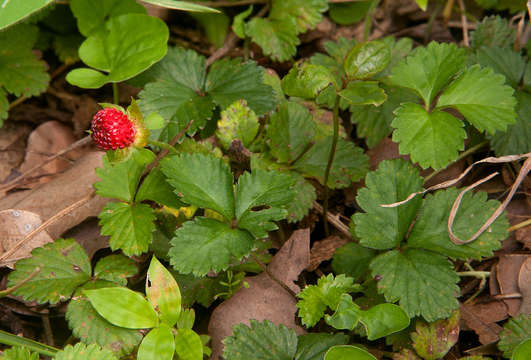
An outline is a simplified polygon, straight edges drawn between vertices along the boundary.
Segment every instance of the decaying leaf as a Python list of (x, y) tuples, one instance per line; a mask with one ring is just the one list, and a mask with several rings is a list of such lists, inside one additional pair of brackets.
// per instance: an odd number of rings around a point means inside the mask
[(465, 326), (473, 330), (479, 337), (479, 341), (483, 344), (489, 344), (498, 340), (498, 335), (502, 328), (496, 322), (504, 320), (508, 317), (507, 311), (507, 307), (503, 301), (494, 301), (489, 303), (479, 304), (461, 304), (460, 309), (462, 322), (463, 322)]
[(505, 303), (508, 307), (508, 312), (510, 316), (516, 316), (520, 308), (522, 301), (520, 298), (514, 296), (520, 292), (518, 285), (518, 274), (524, 262), (530, 256), (525, 254), (505, 254), (500, 256), (496, 269), (496, 276), (500, 292), (499, 293)]
[(332, 258), (336, 250), (346, 244), (348, 240), (338, 236), (330, 236), (322, 240), (317, 241), (312, 245), (310, 256), (310, 265), (305, 269), (308, 271), (314, 271), (319, 266), (321, 262), (329, 260)]

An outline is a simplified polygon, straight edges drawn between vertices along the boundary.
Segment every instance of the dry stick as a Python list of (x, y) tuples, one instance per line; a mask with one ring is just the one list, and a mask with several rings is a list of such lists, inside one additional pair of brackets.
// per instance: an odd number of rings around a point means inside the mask
[[(327, 220), (339, 231), (349, 239), (353, 239), (349, 229), (347, 225), (340, 221), (339, 217), (334, 215), (330, 213), (327, 213)], [(314, 201), (313, 203), (313, 207), (321, 214), (323, 214), (323, 208), (318, 202)]]
[(507, 231), (510, 232), (515, 231), (522, 228), (529, 226), (531, 226), (531, 219), (529, 219), (514, 225), (508, 228)]
[(465, 47), (469, 47), (468, 27), (467, 22), (466, 13), (466, 9), (463, 0), (458, 0), (460, 9), (461, 11), (461, 21), (463, 26), (462, 30), (463, 34), (463, 40)]
[[(12, 247), (4, 253), (0, 255), (0, 261), (3, 261), (17, 251), (23, 245), (49, 226), (70, 213), (72, 211), (84, 205), (90, 201), (95, 195), (95, 191), (93, 189), (88, 195), (84, 197), (72, 204), (62, 210), (44, 222), (30, 233), (20, 240)], [(0, 266), (4, 266), (4, 263), (0, 262)]]
[(87, 136), (75, 142), (66, 148), (54, 155), (49, 157), (45, 160), (36, 166), (26, 171), (20, 175), (16, 178), (1, 186), (0, 187), (0, 192), (7, 191), (14, 187), (27, 176), (36, 170), (40, 169), (40, 168), (61, 156), (75, 149), (90, 143), (91, 137)]
[(37, 266), (30, 275), (29, 275), (24, 279), (15, 285), (11, 287), (4, 290), (0, 291), (0, 298), (4, 297), (10, 294), (21, 287), (28, 282), (38, 275), (42, 269), (38, 266)]
[(277, 283), (285, 290), (296, 299), (297, 299), (297, 294), (283, 282), (270, 272), (266, 265), (259, 260), (254, 254), (250, 254), (251, 258), (255, 261), (270, 278)]

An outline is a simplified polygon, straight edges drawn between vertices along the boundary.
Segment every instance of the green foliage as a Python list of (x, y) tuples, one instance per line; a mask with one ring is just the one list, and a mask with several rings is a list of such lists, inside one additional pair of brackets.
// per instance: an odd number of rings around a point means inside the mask
[(5, 350), (3, 351), (1, 359), (4, 360), (39, 360), (39, 354), (37, 353), (31, 353), (29, 349), (22, 347), (17, 346)]
[(173, 9), (194, 12), (215, 13), (219, 13), (219, 10), (205, 6), (188, 2), (189, 1), (165, 0), (145, 0), (144, 2), (150, 3), (159, 6), (164, 7), (169, 9)]
[(484, 18), (477, 26), (476, 30), (471, 33), (470, 37), (472, 49), (477, 50), (484, 46), (491, 47), (510, 48), (515, 40), (515, 31), (509, 25), (507, 20), (497, 16), (490, 16)]
[(329, 349), (325, 355), (324, 360), (341, 360), (345, 359), (360, 360), (376, 360), (376, 358), (367, 351), (361, 348), (355, 346), (349, 345), (336, 345)]
[(161, 170), (159, 166), (151, 170), (147, 176), (144, 179), (136, 194), (135, 201), (140, 202), (147, 200), (155, 201), (159, 204), (177, 209), (185, 205), (184, 203), (179, 200), (177, 196), (173, 192), (173, 188), (167, 181), (166, 177)]
[(416, 331), (410, 335), (413, 342), (413, 347), (419, 356), (426, 360), (436, 360), (444, 357), (457, 341), (459, 336), (459, 312), (455, 311), (448, 319), (440, 320), (428, 324), (419, 319), (416, 324)]
[(14, 24), (23, 20), (33, 14), (45, 8), (54, 2), (51, 0), (13, 0), (3, 3), (0, 9), (0, 31)]
[(359, 82), (351, 82), (347, 84), (346, 88), (340, 91), (338, 95), (347, 102), (349, 106), (371, 105), (378, 106), (382, 104), (387, 98), (387, 96), (382, 88), (378, 87), (378, 82), (374, 81), (361, 81)]
[(389, 63), (391, 54), (390, 50), (386, 42), (380, 41), (371, 41), (369, 42), (361, 43), (353, 47), (346, 56), (344, 62), (344, 66), (345, 72), (349, 79), (366, 79), (375, 75), (385, 69)]
[(249, 147), (256, 136), (258, 132), (260, 124), (256, 115), (247, 105), (245, 100), (242, 99), (237, 101), (221, 112), (221, 118), (218, 122), (218, 126), (216, 131), (216, 135), (225, 149), (229, 148), (233, 140), (239, 139), (245, 147)]
[(179, 318), (181, 309), (181, 296), (178, 284), (177, 283), (169, 271), (158, 261), (156, 257), (153, 257), (147, 273), (146, 292), (147, 297), (157, 312), (161, 321), (167, 325), (172, 326), (176, 323)]
[(350, 25), (360, 21), (364, 18), (371, 5), (373, 1), (369, 0), (370, 1), (360, 1), (345, 3), (330, 4), (330, 8), (329, 15), (332, 20), (336, 23), (342, 25)]
[(511, 358), (515, 349), (519, 344), (528, 339), (531, 338), (531, 315), (521, 315), (518, 317), (512, 318), (505, 324), (501, 333), (500, 334), (500, 340), (498, 344), (498, 348), (503, 351), (504, 357)]
[(302, 62), (291, 68), (289, 72), (282, 80), (282, 89), (286, 95), (309, 99), (313, 99), (324, 89), (335, 82), (335, 78), (329, 70), (323, 66), (311, 64), (312, 63)]
[(368, 266), (371, 260), (375, 257), (376, 253), (374, 250), (361, 246), (354, 242), (350, 242), (335, 251), (332, 261), (332, 268), (336, 274), (344, 274), (357, 280), (358, 279), (367, 272)]
[(255, 358), (267, 360), (292, 360), (296, 354), (297, 348), (297, 336), (294, 330), (282, 325), (278, 326), (267, 320), (260, 322), (250, 319), (250, 327), (244, 324), (235, 325), (233, 329), (233, 335), (223, 340), (225, 346), (223, 356), (226, 360), (245, 360)]
[(341, 333), (334, 334), (318, 333), (308, 333), (298, 337), (297, 350), (294, 360), (323, 360), (326, 352), (329, 348), (335, 345), (344, 345), (348, 343), (348, 336)]
[(203, 347), (200, 336), (196, 334), (193, 330), (189, 329), (184, 329), (180, 328), (175, 338), (175, 349), (180, 359), (185, 360), (203, 360)]
[(146, 335), (138, 349), (137, 358), (139, 360), (149, 360), (153, 359), (172, 360), (175, 352), (175, 341), (170, 327), (164, 324), (160, 325), (162, 326), (153, 329)]
[(133, 260), (120, 254), (115, 255), (110, 255), (99, 260), (94, 269), (94, 277), (102, 280), (106, 280), (123, 286), (127, 286), (127, 278), (128, 278), (137, 274), (138, 270)]
[(514, 360), (523, 360), (527, 359), (531, 357), (531, 339), (527, 339), (522, 342), (515, 348), (511, 359)]
[(117, 360), (110, 350), (100, 348), (94, 344), (86, 345), (82, 343), (79, 343), (73, 346), (68, 345), (53, 358), (56, 360)]

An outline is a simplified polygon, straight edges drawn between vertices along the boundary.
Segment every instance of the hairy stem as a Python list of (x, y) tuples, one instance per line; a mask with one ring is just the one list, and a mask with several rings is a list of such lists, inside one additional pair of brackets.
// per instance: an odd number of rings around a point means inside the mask
[(329, 195), (328, 182), (329, 177), (335, 154), (338, 140), (339, 130), (339, 105), (340, 97), (336, 95), (333, 111), (333, 137), (329, 157), (324, 177), (324, 196), (323, 213), (324, 227), (326, 235), (329, 236), (329, 230), (327, 212), (328, 214), (328, 199)]

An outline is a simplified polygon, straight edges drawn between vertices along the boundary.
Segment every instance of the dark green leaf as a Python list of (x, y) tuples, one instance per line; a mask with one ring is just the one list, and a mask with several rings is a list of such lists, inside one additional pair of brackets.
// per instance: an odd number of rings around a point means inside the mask
[(297, 33), (303, 33), (316, 27), (316, 25), (322, 21), (322, 13), (328, 10), (328, 0), (292, 0), (288, 1), (278, 0), (273, 0), (271, 10), (268, 17), (271, 19), (283, 20), (291, 18), (295, 19)]
[(144, 338), (138, 349), (137, 358), (139, 360), (150, 360), (155, 359), (166, 360), (170, 360), (174, 359), (175, 347), (174, 337), (170, 327), (165, 324), (161, 324), (160, 326), (151, 330)]
[(116, 255), (109, 255), (99, 260), (94, 269), (94, 277), (98, 279), (114, 282), (122, 286), (127, 286), (127, 278), (136, 275), (138, 272), (135, 262), (131, 259), (122, 255), (118, 254)]
[(7, 98), (7, 94), (5, 92), (1, 87), (0, 90), (0, 126), (1, 128), (3, 124), (3, 120), (7, 119), (8, 115), (9, 106), (9, 102)]
[(316, 190), (312, 184), (306, 180), (305, 180), (303, 176), (295, 172), (289, 172), (288, 174), (295, 179), (295, 184), (292, 189), (296, 193), (293, 201), (288, 204), (286, 208), (288, 215), (287, 219), (289, 223), (294, 223), (303, 219), (313, 207), (313, 203), (317, 198)]
[(181, 274), (174, 271), (172, 273), (179, 285), (182, 296), (182, 305), (186, 308), (191, 307), (196, 302), (208, 309), (214, 300), (215, 295), (227, 290), (225, 289), (227, 288), (220, 284), (218, 278), (207, 277), (199, 277), (189, 274)]
[(326, 352), (329, 348), (335, 345), (343, 345), (348, 343), (348, 336), (341, 333), (334, 334), (320, 333), (308, 333), (298, 337), (297, 351), (295, 355), (295, 360), (323, 360)]
[(360, 43), (350, 50), (345, 59), (343, 64), (345, 72), (350, 79), (366, 79), (377, 74), (386, 68), (390, 60), (391, 53), (388, 45), (382, 41), (369, 41), (371, 42)]
[(141, 202), (145, 200), (151, 200), (163, 205), (177, 209), (186, 205), (179, 200), (177, 195), (174, 193), (173, 188), (167, 181), (167, 179), (159, 167), (151, 170), (148, 175), (143, 181), (136, 195), (135, 202)]
[(273, 61), (285, 61), (290, 59), (297, 53), (297, 47), (300, 43), (297, 33), (297, 26), (294, 18), (289, 18), (281, 20), (271, 19), (266, 19), (254, 17), (246, 24), (246, 34), (250, 36), (253, 41), (261, 47), (264, 54), (270, 56)]
[(491, 47), (509, 48), (513, 45), (515, 38), (515, 31), (509, 25), (507, 20), (497, 15), (483, 18), (481, 22), (477, 24), (476, 30), (470, 33), (471, 45), (472, 49), (476, 50), (484, 46)]
[(402, 330), (408, 327), (410, 323), (410, 319), (404, 310), (399, 306), (393, 304), (386, 303), (382, 304), (378, 304), (365, 311), (360, 311), (360, 322), (365, 326), (367, 333), (367, 338), (370, 340), (375, 340), (384, 337)]
[(490, 67), (497, 73), (505, 76), (506, 83), (515, 88), (517, 88), (524, 74), (526, 63), (524, 59), (520, 54), (509, 49), (496, 47), (482, 47), (477, 52), (475, 57), (478, 63), (483, 67)]
[(354, 242), (350, 242), (335, 251), (332, 261), (332, 268), (336, 274), (344, 274), (357, 280), (364, 274), (367, 272), (370, 261), (375, 257), (376, 253), (374, 250), (361, 246)]
[(359, 1), (344, 3), (331, 4), (329, 14), (330, 18), (336, 23), (340, 25), (350, 25), (358, 22), (362, 20), (365, 16), (373, 1), (369, 0), (370, 1)]

